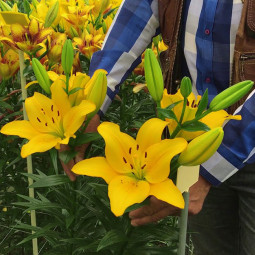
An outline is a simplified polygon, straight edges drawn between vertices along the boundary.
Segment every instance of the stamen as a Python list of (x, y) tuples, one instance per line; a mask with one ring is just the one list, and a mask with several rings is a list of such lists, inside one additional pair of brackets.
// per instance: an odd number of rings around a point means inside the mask
[(194, 106), (195, 100), (193, 100), (191, 105), (192, 109)]
[(41, 122), (41, 120), (37, 117), (38, 122), (42, 123)]
[(139, 146), (138, 144), (136, 149), (139, 150)]
[(53, 116), (52, 118), (52, 122), (55, 123)]
[(123, 160), (126, 164), (128, 162), (126, 160), (123, 156)]
[(134, 169), (133, 165), (131, 163), (130, 165), (131, 169)]
[(146, 165), (145, 163), (141, 168), (142, 169), (144, 169)]
[(51, 105), (51, 111), (53, 111), (53, 105)]
[(132, 148), (130, 146), (129, 150), (129, 154), (131, 154)]
[(147, 152), (145, 152), (145, 158), (147, 158)]

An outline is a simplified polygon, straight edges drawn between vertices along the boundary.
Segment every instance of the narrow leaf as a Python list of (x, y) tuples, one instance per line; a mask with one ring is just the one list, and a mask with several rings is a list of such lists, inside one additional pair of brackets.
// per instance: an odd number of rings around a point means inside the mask
[(192, 132), (199, 131), (209, 131), (210, 129), (207, 125), (199, 121), (195, 121), (197, 122), (187, 122), (182, 125), (182, 129), (186, 131)]
[(199, 103), (197, 111), (195, 117), (199, 117), (206, 108), (208, 104), (208, 90), (207, 88), (201, 99)]

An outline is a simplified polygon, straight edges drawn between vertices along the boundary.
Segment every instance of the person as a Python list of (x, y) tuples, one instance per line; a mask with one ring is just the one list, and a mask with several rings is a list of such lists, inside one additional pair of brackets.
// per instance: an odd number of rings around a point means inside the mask
[[(230, 85), (246, 79), (255, 80), (255, 0), (164, 0), (124, 0), (117, 13), (114, 21), (108, 32), (101, 50), (93, 55), (90, 68), (90, 76), (97, 69), (101, 68), (107, 71), (108, 87), (106, 99), (98, 115), (104, 114), (114, 97), (118, 92), (120, 85), (140, 62), (140, 57), (155, 35), (161, 33), (168, 50), (161, 55), (161, 62), (166, 87), (170, 92), (174, 93), (182, 76), (186, 75), (192, 79), (194, 94), (201, 94), (208, 88), (210, 100), (216, 95)], [(190, 230), (195, 233), (192, 236), (196, 255), (232, 255), (255, 254), (255, 132), (255, 96), (253, 91), (244, 102), (240, 102), (240, 106), (235, 106), (235, 112), (242, 115), (242, 121), (230, 121), (224, 126), (225, 134), (223, 143), (215, 154), (201, 166), (199, 180), (190, 189), (189, 213), (194, 216), (189, 218)], [(134, 211), (130, 212), (131, 224), (137, 226), (157, 221), (169, 215), (179, 215), (179, 210), (151, 196), (150, 204)], [(94, 126), (98, 125), (98, 116)]]

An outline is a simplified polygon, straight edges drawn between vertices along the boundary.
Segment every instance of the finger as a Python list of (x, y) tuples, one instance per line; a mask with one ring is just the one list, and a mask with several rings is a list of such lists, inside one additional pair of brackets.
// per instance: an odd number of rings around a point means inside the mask
[[(171, 214), (171, 209), (170, 211), (168, 207), (166, 207), (161, 210), (157, 212), (154, 214), (140, 218), (136, 218), (131, 220), (131, 225), (134, 226), (139, 226), (144, 225), (150, 223), (156, 222), (170, 215)], [(176, 208), (172, 213), (176, 213)]]
[(145, 205), (147, 206), (144, 206), (140, 208), (130, 212), (129, 214), (129, 218), (132, 219), (140, 218), (154, 214), (154, 208), (149, 205)]

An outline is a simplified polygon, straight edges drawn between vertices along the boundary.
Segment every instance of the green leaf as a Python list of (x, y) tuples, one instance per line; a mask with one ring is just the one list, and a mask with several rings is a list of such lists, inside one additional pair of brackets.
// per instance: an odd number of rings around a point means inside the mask
[(56, 149), (54, 148), (49, 151), (50, 153), (51, 160), (56, 174), (58, 174), (58, 153)]
[(113, 245), (119, 243), (126, 242), (127, 240), (127, 239), (123, 232), (122, 232), (118, 230), (110, 230), (101, 240), (98, 246), (97, 251), (100, 251)]
[(28, 1), (26, 0), (24, 0), (23, 3), (25, 13), (29, 15), (31, 11), (30, 5)]
[(77, 151), (73, 151), (71, 150), (69, 151), (65, 151), (59, 152), (59, 156), (60, 160), (64, 162), (64, 164), (68, 164), (68, 162), (76, 156), (78, 152)]
[(78, 135), (76, 140), (75, 142), (75, 146), (77, 146), (92, 142), (93, 141), (95, 141), (99, 139), (102, 139), (102, 136), (99, 134), (95, 132), (93, 133), (85, 133)]
[(80, 90), (83, 90), (83, 88), (77, 87), (68, 92), (68, 96), (69, 95), (73, 94)]
[(178, 120), (174, 112), (171, 110), (165, 108), (165, 109), (160, 108), (156, 108), (158, 109), (158, 113), (165, 118), (172, 119), (174, 119), (177, 123), (178, 121)]
[(207, 88), (201, 99), (198, 106), (197, 113), (196, 111), (195, 117), (199, 117), (206, 108), (208, 104), (208, 90)]
[(69, 178), (65, 175), (52, 175), (50, 176), (42, 177), (42, 178), (36, 181), (31, 185), (30, 184), (29, 188), (49, 187), (65, 184), (70, 182)]
[(4, 109), (13, 110), (13, 107), (9, 104), (3, 101), (0, 101), (0, 107), (3, 107)]
[(182, 130), (189, 131), (189, 132), (202, 131), (209, 131), (210, 129), (207, 125), (199, 121), (194, 121), (196, 122), (190, 121), (186, 122), (182, 125)]

